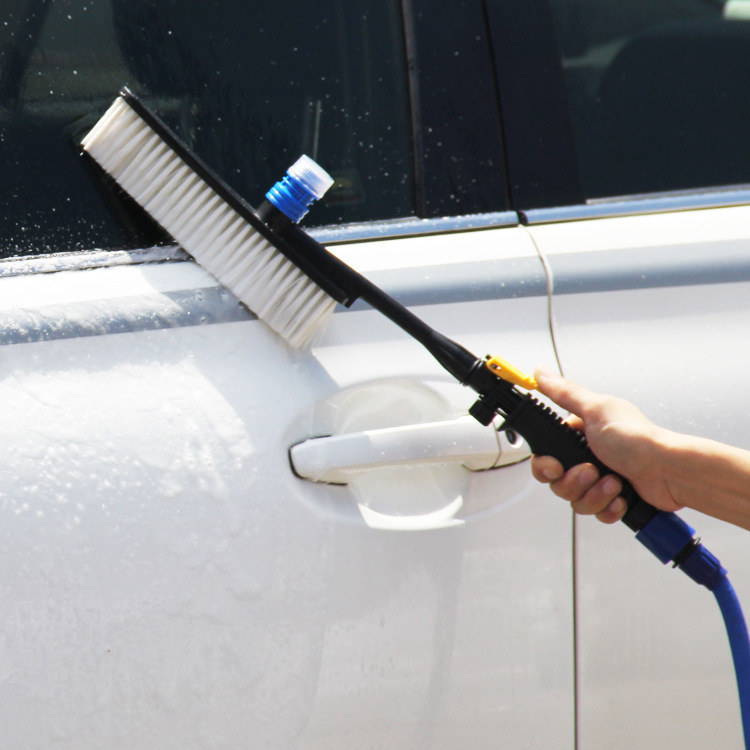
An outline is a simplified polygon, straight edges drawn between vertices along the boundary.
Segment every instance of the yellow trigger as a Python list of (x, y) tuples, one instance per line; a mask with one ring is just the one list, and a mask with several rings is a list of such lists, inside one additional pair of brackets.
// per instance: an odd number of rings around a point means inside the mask
[(533, 377), (524, 373), (503, 359), (497, 356), (487, 357), (486, 365), (495, 375), (511, 383), (522, 387), (528, 390), (533, 390), (537, 388), (537, 382)]

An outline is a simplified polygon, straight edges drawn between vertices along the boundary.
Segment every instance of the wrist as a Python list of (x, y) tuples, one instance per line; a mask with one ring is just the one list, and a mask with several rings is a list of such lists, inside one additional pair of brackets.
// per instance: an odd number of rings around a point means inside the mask
[(640, 473), (637, 485), (641, 485), (648, 495), (647, 499), (662, 510), (675, 511), (690, 505), (689, 499), (691, 482), (689, 476), (696, 457), (694, 447), (687, 436), (654, 425), (652, 429), (642, 445), (644, 470)]
[[(721, 466), (731, 462), (731, 453), (734, 449), (706, 438), (702, 438), (663, 429), (660, 438), (662, 443), (656, 454), (660, 465), (660, 479), (664, 495), (672, 500), (676, 510), (686, 507), (708, 513), (709, 499), (716, 491), (720, 493), (721, 480), (716, 476)], [(727, 479), (733, 473), (729, 470)]]

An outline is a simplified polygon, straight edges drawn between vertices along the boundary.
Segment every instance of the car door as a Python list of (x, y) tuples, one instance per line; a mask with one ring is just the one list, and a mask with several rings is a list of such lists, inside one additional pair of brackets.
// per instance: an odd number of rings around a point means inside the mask
[[(631, 399), (658, 424), (748, 448), (745, 387), (748, 360), (743, 343), (750, 319), (747, 284), (749, 248), (746, 150), (738, 148), (738, 135), (746, 126), (742, 56), (749, 54), (747, 22), (742, 3), (592, 2), (533, 3), (512, 13), (516, 55), (502, 57), (503, 72), (516, 81), (505, 90), (504, 112), (516, 118), (516, 153), (536, 153), (541, 142), (558, 153), (558, 171), (574, 178), (540, 187), (519, 155), (518, 180), (525, 190), (518, 204), (524, 223), (549, 272), (552, 329), (562, 372), (592, 388)], [(575, 522), (577, 726), (578, 748), (714, 746), (744, 747), (729, 646), (712, 596), (683, 576), (661, 568), (622, 526), (610, 529), (585, 518)], [(686, 510), (683, 515), (725, 565), (744, 605), (750, 600), (745, 532)], [(519, 91), (545, 94), (519, 100)], [(507, 33), (495, 19), (494, 34)]]
[[(574, 747), (573, 537), (569, 509), (530, 479), (527, 448), (515, 437), (464, 419), (473, 399), (417, 343), (365, 305), (336, 311), (324, 336), (311, 351), (293, 351), (196, 264), (71, 147), (126, 81), (135, 87), (203, 158), (254, 204), (303, 146), (333, 172), (338, 185), (318, 210), (317, 238), (440, 330), (481, 355), (496, 352), (526, 368), (555, 357), (549, 332), (546, 276), (533, 239), (508, 202), (490, 51), (481, 3), (335, 3), (324, 9), (298, 4), (109, 3), (16, 3), (7, 20), (2, 83), (3, 147), (9, 164), (0, 273), (2, 436), (2, 715), (0, 734), (6, 747), (351, 748)], [(351, 454), (363, 438), (378, 451)]]
[[(747, 414), (742, 395), (748, 357), (741, 342), (750, 320), (747, 301), (748, 207), (737, 207), (585, 220), (563, 226), (534, 226), (529, 229), (549, 263), (556, 291), (553, 304), (554, 330), (564, 372), (592, 387), (622, 396), (638, 404), (653, 421), (682, 432), (701, 435), (747, 448)], [(720, 737), (721, 747), (744, 746), (729, 647), (716, 604), (709, 592), (678, 573), (659, 569), (659, 563), (635, 543), (625, 529), (610, 529), (582, 518), (576, 524), (579, 727), (582, 746), (599, 747), (604, 737), (617, 737), (615, 747), (627, 747), (651, 737), (676, 737), (675, 743)], [(745, 561), (746, 531), (685, 510), (681, 513), (728, 570), (741, 602), (747, 607), (750, 588)], [(711, 683), (710, 699), (692, 701), (689, 695)], [(627, 706), (641, 717), (635, 725), (626, 718)], [(689, 717), (691, 730), (683, 728)]]

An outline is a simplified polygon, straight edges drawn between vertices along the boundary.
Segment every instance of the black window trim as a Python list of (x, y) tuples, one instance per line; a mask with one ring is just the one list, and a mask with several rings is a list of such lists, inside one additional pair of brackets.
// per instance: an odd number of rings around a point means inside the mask
[[(496, 82), (492, 68), (492, 49), (483, 0), (401, 0), (412, 125), (416, 217), (430, 219), (471, 214), (504, 212), (510, 209), (505, 163), (505, 155)], [(472, 69), (476, 75), (470, 82), (457, 73)], [(469, 109), (451, 113), (456, 102), (466, 103)], [(476, 46), (470, 49), (461, 42)]]
[(496, 69), (509, 179), (511, 190), (511, 207), (519, 211), (580, 204), (584, 203), (573, 132), (568, 112), (564, 79), (548, 0), (483, 0), (488, 21)]

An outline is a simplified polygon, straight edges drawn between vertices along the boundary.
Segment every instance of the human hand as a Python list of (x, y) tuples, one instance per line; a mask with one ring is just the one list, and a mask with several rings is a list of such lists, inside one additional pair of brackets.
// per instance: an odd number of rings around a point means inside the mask
[[(659, 471), (660, 458), (669, 441), (669, 433), (650, 422), (635, 406), (624, 400), (595, 393), (544, 368), (540, 368), (534, 373), (540, 392), (571, 413), (568, 424), (584, 433), (591, 449), (598, 459), (620, 475), (627, 478), (642, 498), (662, 510), (677, 510), (682, 506), (675, 502)], [(623, 484), (617, 475), (600, 476), (596, 467), (591, 463), (580, 464), (565, 471), (558, 460), (549, 456), (535, 456), (532, 460), (532, 473), (538, 481), (549, 484), (555, 494), (569, 501), (574, 511), (586, 515), (595, 515), (601, 522), (610, 523), (620, 520), (627, 510), (627, 504), (620, 494)]]

